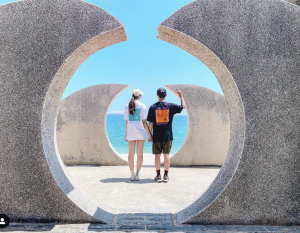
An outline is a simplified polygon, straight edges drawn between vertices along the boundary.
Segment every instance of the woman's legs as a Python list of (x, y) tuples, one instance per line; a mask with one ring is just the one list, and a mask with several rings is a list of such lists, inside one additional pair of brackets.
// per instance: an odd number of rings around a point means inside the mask
[(137, 169), (141, 169), (143, 161), (143, 152), (144, 144), (145, 140), (137, 140)]
[(134, 140), (130, 141), (128, 141), (129, 150), (128, 157), (128, 162), (131, 173), (131, 176), (134, 177), (134, 159), (135, 149), (135, 145), (136, 141)]

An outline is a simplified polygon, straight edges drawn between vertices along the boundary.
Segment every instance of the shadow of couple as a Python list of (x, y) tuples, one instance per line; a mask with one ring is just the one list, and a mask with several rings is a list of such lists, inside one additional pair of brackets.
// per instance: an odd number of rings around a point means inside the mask
[(141, 179), (138, 181), (131, 181), (130, 178), (108, 178), (100, 180), (100, 182), (105, 183), (129, 183), (142, 184), (153, 183), (155, 182), (154, 179), (147, 178), (145, 179)]

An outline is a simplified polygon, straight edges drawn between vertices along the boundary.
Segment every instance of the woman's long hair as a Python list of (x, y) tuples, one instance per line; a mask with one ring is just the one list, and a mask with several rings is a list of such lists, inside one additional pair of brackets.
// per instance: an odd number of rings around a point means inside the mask
[(128, 105), (129, 114), (132, 115), (134, 114), (135, 110), (135, 104), (134, 100), (135, 100), (139, 97), (137, 96), (132, 95), (132, 97)]

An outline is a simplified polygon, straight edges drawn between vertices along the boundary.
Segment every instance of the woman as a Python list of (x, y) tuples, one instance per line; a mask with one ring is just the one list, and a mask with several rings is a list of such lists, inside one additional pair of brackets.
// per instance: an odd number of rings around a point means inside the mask
[[(128, 158), (128, 162), (131, 173), (130, 181), (134, 180), (139, 181), (139, 173), (142, 165), (143, 159), (143, 149), (146, 136), (145, 129), (148, 134), (148, 140), (152, 142), (152, 136), (147, 124), (146, 120), (147, 114), (147, 110), (146, 105), (139, 101), (143, 93), (138, 89), (134, 89), (132, 92), (132, 97), (128, 105), (126, 105), (124, 115), (124, 120), (126, 120), (126, 135), (125, 139), (128, 143), (129, 149)], [(137, 170), (134, 176), (134, 163), (135, 145), (137, 142)]]

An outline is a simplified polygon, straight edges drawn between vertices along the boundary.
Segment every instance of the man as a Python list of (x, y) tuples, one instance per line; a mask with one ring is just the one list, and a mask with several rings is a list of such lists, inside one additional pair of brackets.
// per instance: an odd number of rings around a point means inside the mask
[(166, 89), (162, 87), (157, 90), (158, 102), (150, 106), (148, 113), (147, 120), (149, 123), (149, 128), (151, 133), (153, 127), (153, 140), (152, 153), (155, 154), (155, 165), (157, 174), (154, 180), (158, 182), (162, 182), (160, 171), (160, 161), (161, 153), (165, 154), (164, 155), (164, 176), (163, 181), (168, 183), (169, 179), (168, 175), (170, 164), (170, 156), (169, 156), (171, 149), (173, 137), (172, 128), (172, 123), (174, 114), (179, 113), (186, 108), (185, 103), (181, 91), (177, 89), (177, 92), (179, 96), (181, 101), (181, 105), (177, 105), (172, 103), (165, 102), (165, 98), (167, 95)]

